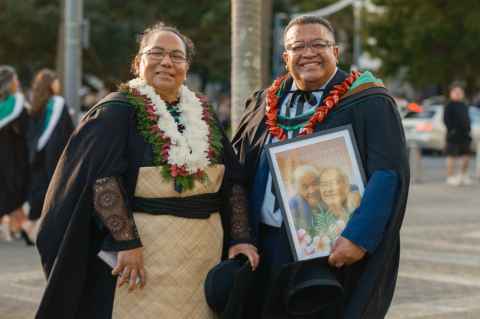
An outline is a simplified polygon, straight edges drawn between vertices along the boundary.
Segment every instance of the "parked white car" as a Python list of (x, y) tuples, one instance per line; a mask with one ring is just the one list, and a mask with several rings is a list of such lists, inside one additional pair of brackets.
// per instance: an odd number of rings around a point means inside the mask
[[(412, 112), (406, 114), (402, 120), (406, 138), (408, 143), (415, 143), (423, 150), (439, 152), (443, 152), (445, 148), (445, 144), (446, 128), (443, 122), (443, 117), (444, 105), (430, 105), (432, 106), (424, 107), (422, 112), (416, 113)], [(480, 110), (476, 107), (472, 106), (468, 108), (471, 120), (472, 150), (476, 150), (477, 145), (480, 140)]]

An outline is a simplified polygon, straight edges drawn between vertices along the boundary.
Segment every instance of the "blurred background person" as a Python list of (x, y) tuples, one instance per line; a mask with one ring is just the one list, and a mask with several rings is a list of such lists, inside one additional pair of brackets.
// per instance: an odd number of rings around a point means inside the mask
[[(18, 77), (14, 68), (3, 64), (0, 68), (0, 180), (2, 184), (0, 194), (0, 218), (5, 219), (2, 226), (4, 232), (7, 239), (10, 239), (10, 232), (17, 233), (22, 233), (22, 225), (26, 220), (26, 216), (23, 210), (22, 206), (26, 199), (28, 180), (28, 168), (26, 136), (28, 121), (28, 117), (25, 105), (26, 101), (24, 95), (20, 93)], [(3, 218), (8, 214), (10, 218)], [(24, 239), (26, 234), (23, 231)]]
[(64, 98), (60, 96), (61, 86), (58, 76), (52, 70), (46, 69), (42, 69), (36, 74), (32, 83), (31, 92), (31, 107), (29, 111), (30, 116), (28, 132), (28, 156), (30, 167), (30, 182), (28, 194), (28, 201), (30, 205), (29, 219), (24, 228), (30, 240), (34, 241), (35, 236), (34, 231), (35, 222), (39, 219), (41, 212), (45, 195), (51, 178), (59, 158), (74, 128), (73, 122), (69, 114), (68, 108), (65, 104)]
[[(472, 182), (468, 174), (470, 155), (470, 145), (472, 140), (470, 132), (471, 126), (469, 115), (468, 108), (464, 101), (465, 94), (461, 85), (455, 83), (450, 87), (449, 96), (449, 101), (445, 108), (443, 120), (447, 129), (446, 139), (447, 171), (447, 178), (446, 183), (453, 186), (466, 185), (471, 185)], [(461, 162), (460, 171), (458, 174), (454, 173), (457, 160)]]

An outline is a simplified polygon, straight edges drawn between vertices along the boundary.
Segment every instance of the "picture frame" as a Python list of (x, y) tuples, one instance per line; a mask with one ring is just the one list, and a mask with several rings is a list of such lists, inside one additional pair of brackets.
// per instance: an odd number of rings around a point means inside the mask
[(366, 180), (354, 133), (351, 124), (308, 135), (270, 144), (266, 149), (275, 192), (287, 231), (291, 248), (295, 261), (299, 261), (328, 256), (335, 241), (340, 235), (354, 210), (359, 206), (365, 190)]

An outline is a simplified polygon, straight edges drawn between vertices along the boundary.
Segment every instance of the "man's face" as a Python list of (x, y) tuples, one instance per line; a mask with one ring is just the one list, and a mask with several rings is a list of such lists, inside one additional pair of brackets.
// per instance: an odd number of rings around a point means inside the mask
[(319, 187), (320, 189), (321, 197), (325, 203), (329, 206), (333, 206), (338, 207), (342, 206), (346, 199), (348, 194), (348, 190), (344, 180), (336, 170), (327, 170), (321, 174), (320, 179)]
[(182, 40), (174, 33), (167, 31), (161, 31), (150, 36), (142, 52), (146, 52), (140, 56), (139, 70), (139, 74), (141, 78), (145, 79), (148, 84), (154, 87), (158, 94), (168, 94), (166, 95), (176, 94), (186, 77), (188, 69), (188, 64), (186, 61), (180, 62), (175, 59), (175, 57), (186, 57), (186, 49)]
[(314, 207), (318, 205), (320, 201), (321, 196), (319, 190), (319, 180), (317, 175), (312, 173), (307, 173), (300, 177), (298, 184), (298, 188), (299, 186), (298, 192), (301, 197), (312, 207)]
[[(339, 55), (338, 47), (334, 45), (334, 40), (333, 36), (327, 28), (319, 24), (306, 24), (304, 25), (295, 25), (289, 29), (285, 36), (285, 42), (286, 50), (283, 54), (283, 58), (289, 72), (295, 81), (297, 87), (303, 90), (311, 90), (318, 89), (324, 85), (334, 74)], [(318, 45), (313, 45), (319, 43), (330, 44), (327, 46), (322, 47)], [(303, 44), (305, 49), (295, 50), (295, 48), (302, 47)]]
[(464, 92), (462, 88), (458, 87), (455, 87), (450, 90), (450, 98), (451, 100), (456, 102), (461, 101), (464, 99)]

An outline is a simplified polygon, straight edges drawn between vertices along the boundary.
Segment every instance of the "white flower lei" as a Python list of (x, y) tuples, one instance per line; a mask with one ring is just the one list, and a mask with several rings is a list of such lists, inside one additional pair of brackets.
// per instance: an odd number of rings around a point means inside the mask
[(184, 166), (189, 173), (193, 174), (204, 169), (211, 164), (208, 157), (209, 143), (209, 129), (208, 125), (203, 119), (203, 107), (201, 102), (195, 94), (183, 84), (180, 89), (180, 98), (178, 106), (182, 116), (182, 121), (185, 127), (183, 134), (178, 131), (177, 125), (173, 117), (167, 109), (166, 104), (155, 91), (152, 86), (148, 85), (143, 79), (136, 78), (128, 82), (129, 87), (137, 90), (143, 95), (149, 98), (155, 109), (155, 114), (159, 115), (157, 124), (159, 128), (171, 141), (167, 162), (171, 165)]

